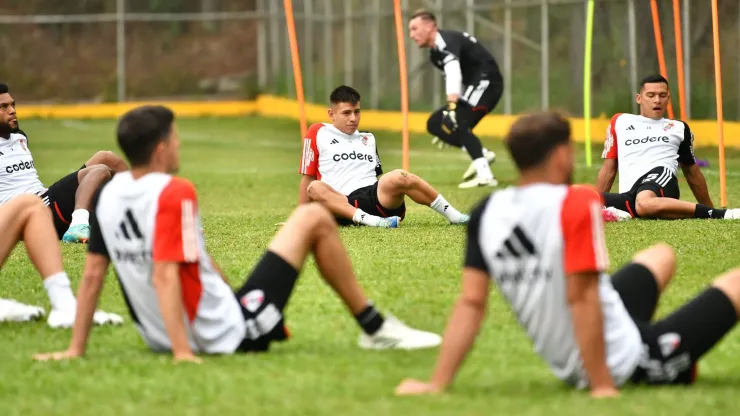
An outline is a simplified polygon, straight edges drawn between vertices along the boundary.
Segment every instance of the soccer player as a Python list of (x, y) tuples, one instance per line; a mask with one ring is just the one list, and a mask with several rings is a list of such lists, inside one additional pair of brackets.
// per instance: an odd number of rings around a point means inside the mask
[[(52, 308), (47, 320), (48, 325), (53, 328), (70, 328), (74, 322), (77, 303), (71, 288), (69, 279), (63, 268), (60, 246), (55, 238), (51, 216), (41, 199), (34, 195), (18, 195), (0, 207), (0, 268), (18, 241), (23, 241), (30, 259), (37, 271), (41, 274)], [(23, 304), (11, 299), (0, 299), (0, 322), (23, 322), (40, 318), (46, 313), (42, 308)], [(98, 324), (122, 324), (122, 317), (97, 310), (94, 314), (94, 321)]]
[(556, 113), (528, 115), (515, 122), (506, 140), (511, 155), (520, 173), (517, 185), (496, 193), (482, 202), (473, 213), (469, 225), (461, 295), (449, 320), (434, 373), (430, 382), (406, 380), (396, 389), (397, 394), (408, 395), (440, 392), (449, 386), (472, 345), (483, 321), (491, 279), (496, 283), (533, 343), (534, 349), (547, 363), (556, 377), (572, 387), (589, 388), (593, 397), (617, 396), (620, 387), (626, 384), (689, 384), (695, 380), (697, 361), (735, 326), (740, 310), (740, 269), (726, 273), (695, 298), (665, 318), (653, 322), (653, 316), (660, 296), (675, 273), (676, 257), (670, 246), (659, 244), (637, 253), (631, 262), (610, 277), (606, 273), (609, 263), (601, 216), (602, 202), (600, 194), (592, 187), (570, 186), (574, 164), (569, 122)]
[(464, 175), (460, 188), (472, 188), (482, 186), (496, 186), (498, 183), (490, 169), (490, 164), (495, 160), (495, 153), (483, 147), (480, 140), (472, 131), (483, 117), (494, 110), (500, 99), (503, 89), (503, 79), (498, 66), (492, 54), (468, 33), (451, 30), (442, 30), (437, 27), (435, 14), (422, 10), (413, 14), (409, 22), (410, 36), (420, 48), (430, 48), (430, 59), (433, 65), (444, 72), (447, 104), (433, 113), (428, 120), (427, 129), (435, 138), (454, 146), (465, 149), (473, 161)]
[[(710, 197), (705, 179), (695, 160), (693, 148), (693, 134), (685, 121), (664, 118), (670, 98), (669, 84), (661, 75), (652, 75), (643, 79), (636, 100), (640, 107), (640, 115), (618, 113), (613, 116), (607, 129), (605, 145), (602, 156), (604, 162), (598, 174), (597, 187), (604, 194), (605, 206), (616, 208), (634, 218), (680, 219), (689, 218), (722, 219), (740, 219), (740, 210), (715, 208)], [(680, 200), (677, 171), (680, 166), (698, 204)], [(618, 172), (619, 174), (619, 194), (609, 193)]]
[(178, 170), (178, 154), (179, 140), (172, 111), (162, 106), (144, 106), (131, 110), (120, 119), (117, 131), (118, 143), (132, 167), (130, 171), (116, 175), (97, 193), (91, 216), (91, 235), (79, 297), (78, 318), (75, 323), (71, 344), (66, 352), (38, 355), (38, 360), (80, 357), (85, 353), (92, 313), (98, 298), (109, 263), (113, 262), (135, 325), (147, 345), (154, 351), (171, 351), (176, 361), (199, 361), (195, 354), (228, 354), (236, 352), (267, 351), (272, 342), (285, 340), (288, 336), (283, 313), (305, 260), (312, 252), (323, 278), (341, 298), (364, 332), (360, 338), (360, 347), (370, 349), (412, 349), (434, 347), (442, 341), (438, 335), (409, 328), (393, 317), (383, 316), (363, 294), (352, 270), (349, 258), (341, 242), (336, 223), (328, 212), (317, 203), (300, 206), (278, 233), (244, 285), (234, 293), (216, 264), (207, 253), (203, 235), (199, 231), (201, 222), (195, 190), (190, 181), (170, 175)]
[(416, 203), (430, 207), (444, 217), (452, 224), (466, 224), (469, 216), (458, 211), (425, 180), (409, 172), (397, 169), (384, 175), (373, 133), (358, 131), (360, 119), (360, 94), (352, 87), (341, 85), (330, 94), (330, 106), (328, 113), (332, 123), (315, 123), (310, 127), (304, 140), (303, 154), (299, 171), (302, 176), (300, 184), (300, 203), (319, 202), (331, 211), (342, 225), (360, 224), (370, 226), (389, 228), (398, 228), (406, 212), (405, 199), (406, 195)]
[(124, 161), (112, 152), (106, 151), (97, 152), (78, 170), (62, 178), (47, 189), (39, 179), (31, 152), (27, 135), (19, 127), (19, 122), (16, 113), (16, 102), (10, 94), (7, 84), (0, 83), (0, 205), (5, 203), (15, 196), (22, 194), (35, 194), (40, 196), (51, 211), (58, 239), (71, 243), (86, 243), (89, 237), (89, 209), (92, 196), (99, 185), (114, 174), (128, 169)]

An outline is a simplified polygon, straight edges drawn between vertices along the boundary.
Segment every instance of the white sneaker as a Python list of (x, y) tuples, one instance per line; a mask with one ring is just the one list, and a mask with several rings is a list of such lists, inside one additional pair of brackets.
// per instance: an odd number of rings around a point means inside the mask
[[(462, 180), (465, 181), (472, 179), (477, 173), (476, 167), (472, 161), (468, 168), (463, 175)], [(494, 163), (496, 156), (495, 152), (484, 148), (483, 152), (483, 156), (488, 160), (489, 166)]]
[(415, 329), (408, 327), (396, 318), (390, 315), (387, 315), (383, 324), (379, 330), (373, 335), (368, 335), (364, 333), (360, 336), (359, 345), (362, 349), (372, 349), (376, 350), (395, 349), (409, 350), (438, 347), (442, 341), (442, 337), (436, 334)]
[(486, 186), (490, 187), (494, 187), (498, 185), (498, 181), (494, 178), (487, 180), (483, 180), (476, 176), (474, 178), (468, 181), (459, 184), (459, 189), (466, 189)]
[(618, 222), (630, 220), (633, 218), (628, 212), (618, 209), (614, 207), (604, 207), (602, 213), (602, 217), (605, 222)]
[[(64, 311), (52, 309), (47, 320), (47, 324), (52, 328), (72, 328), (75, 320), (76, 310), (66, 310)], [(123, 318), (117, 314), (109, 313), (99, 310), (94, 313), (93, 320), (94, 324), (99, 325), (121, 325), (123, 322)]]
[(45, 312), (43, 308), (36, 306), (28, 305), (9, 299), (0, 299), (0, 322), (24, 322), (39, 319), (45, 315)]
[(724, 219), (740, 219), (740, 209), (736, 208), (734, 209), (727, 209), (723, 218)]

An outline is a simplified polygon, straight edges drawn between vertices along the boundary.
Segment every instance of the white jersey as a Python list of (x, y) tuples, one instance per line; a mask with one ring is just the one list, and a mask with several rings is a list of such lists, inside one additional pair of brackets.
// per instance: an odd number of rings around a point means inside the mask
[(164, 325), (156, 292), (152, 282), (154, 262), (180, 262), (179, 271), (188, 340), (193, 352), (216, 353), (233, 353), (245, 337), (246, 328), (241, 308), (235, 295), (214, 267), (206, 251), (194, 186), (189, 181), (165, 174), (151, 173), (135, 180), (129, 171), (117, 174), (98, 192), (90, 218), (91, 232), (89, 251), (109, 256), (115, 268), (134, 322), (138, 331), (150, 348), (157, 351), (171, 351), (171, 344)]
[(470, 221), (465, 266), (482, 270), (490, 275), (511, 306), (517, 318), (534, 344), (534, 349), (549, 365), (556, 377), (579, 388), (586, 388), (588, 381), (580, 356), (580, 350), (574, 332), (566, 291), (567, 274), (579, 272), (599, 272), (599, 291), (603, 316), (607, 366), (616, 384), (622, 385), (632, 376), (642, 356), (643, 346), (639, 331), (606, 273), (608, 259), (601, 216), (602, 204), (599, 194), (589, 187), (542, 184), (520, 187), (512, 187), (495, 193), (475, 210)]
[(655, 120), (638, 115), (619, 113), (612, 117), (610, 124), (606, 132), (605, 146), (602, 155), (603, 159), (617, 159), (619, 176), (619, 193), (629, 192), (638, 180), (648, 172), (657, 167), (665, 167), (676, 177), (679, 164), (690, 165), (695, 163), (693, 148), (693, 135), (685, 121), (666, 119)]
[(46, 189), (40, 180), (36, 170), (32, 154), (28, 146), (28, 140), (24, 132), (20, 131), (17, 133), (11, 133), (9, 139), (0, 138), (0, 204), (4, 204), (14, 197), (21, 194), (42, 194)]
[(378, 181), (377, 176), (383, 174), (379, 158), (374, 135), (370, 133), (357, 131), (350, 135), (345, 134), (329, 123), (315, 123), (308, 129), (306, 138), (304, 138), (303, 153), (299, 173), (315, 177), (324, 182), (340, 193), (347, 195), (358, 189), (372, 185)]

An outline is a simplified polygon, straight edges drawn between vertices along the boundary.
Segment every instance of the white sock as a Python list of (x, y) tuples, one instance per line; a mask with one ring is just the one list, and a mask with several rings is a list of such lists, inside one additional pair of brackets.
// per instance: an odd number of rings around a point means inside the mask
[(69, 279), (66, 272), (60, 272), (44, 279), (43, 283), (48, 294), (52, 309), (65, 311), (69, 310), (76, 311), (77, 303), (71, 288)]
[(489, 162), (484, 156), (473, 161), (474, 166), (475, 166), (478, 178), (482, 180), (488, 180), (493, 179), (493, 174), (490, 168)]
[(70, 228), (77, 225), (89, 225), (89, 212), (84, 209), (75, 209), (72, 214), (72, 220), (70, 224)]
[(443, 216), (450, 222), (458, 222), (463, 215), (450, 204), (446, 200), (440, 193), (437, 198), (433, 201), (430, 207)]
[(355, 212), (353, 219), (354, 222), (369, 226), (377, 226), (379, 222), (383, 218), (368, 214), (358, 208)]

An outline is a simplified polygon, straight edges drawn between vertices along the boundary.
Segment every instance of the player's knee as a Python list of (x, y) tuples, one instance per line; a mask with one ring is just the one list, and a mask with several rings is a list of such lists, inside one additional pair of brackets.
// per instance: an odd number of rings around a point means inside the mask
[(313, 181), (308, 185), (307, 189), (307, 193), (309, 197), (312, 201), (317, 201), (321, 199), (320, 197), (325, 188), (323, 183), (319, 181)]
[(740, 316), (740, 267), (735, 269), (731, 270), (719, 277), (713, 282), (712, 286), (722, 291), (730, 300), (735, 308), (737, 314)]
[(39, 196), (31, 194), (23, 194), (14, 197), (10, 203), (16, 205), (20, 210), (25, 211), (31, 211), (39, 209), (47, 209), (42, 200)]
[(89, 181), (98, 184), (110, 179), (112, 175), (111, 170), (107, 165), (103, 164), (97, 164), (87, 168), (84, 177)]
[(656, 280), (661, 291), (666, 287), (675, 274), (676, 258), (674, 249), (669, 244), (659, 243), (639, 252), (633, 257), (633, 262), (640, 264), (648, 268)]
[(647, 198), (637, 198), (635, 202), (635, 209), (638, 216), (643, 217), (651, 217), (657, 215), (659, 212), (658, 206), (656, 203), (658, 198), (645, 197)]
[(293, 216), (303, 224), (310, 227), (323, 227), (331, 224), (335, 222), (329, 211), (323, 205), (316, 203), (310, 203), (308, 204), (304, 204), (300, 206), (294, 211)]
[(413, 188), (417, 178), (416, 176), (404, 170), (400, 169), (397, 169), (391, 172), (391, 178), (394, 188), (401, 189), (406, 189)]
[(96, 164), (102, 164), (111, 167), (116, 165), (120, 159), (116, 154), (111, 151), (100, 151), (96, 152), (94, 156), (90, 159)]

